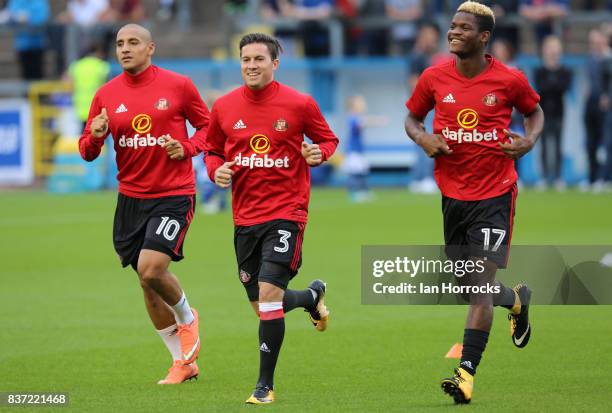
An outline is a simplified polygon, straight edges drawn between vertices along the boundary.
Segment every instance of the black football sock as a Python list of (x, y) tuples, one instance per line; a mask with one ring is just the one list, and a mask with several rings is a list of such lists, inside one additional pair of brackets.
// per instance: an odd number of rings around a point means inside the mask
[(312, 307), (315, 302), (316, 293), (313, 294), (313, 291), (308, 288), (304, 290), (286, 290), (284, 295), (283, 302), (283, 309), (285, 313), (299, 307)]
[(285, 329), (285, 321), (284, 314), (282, 309), (274, 311), (262, 312), (260, 307), (259, 344), (260, 342), (260, 371), (257, 386), (267, 386), (272, 390), (274, 383), (274, 373), (278, 357), (283, 341)]
[(498, 282), (500, 289), (499, 293), (493, 295), (493, 304), (496, 306), (500, 306), (511, 310), (514, 305), (515, 301), (515, 293), (513, 289), (509, 288)]
[(473, 329), (465, 329), (464, 332), (463, 347), (460, 366), (462, 368), (472, 375), (475, 375), (477, 367), (480, 361), (488, 340), (489, 332)]

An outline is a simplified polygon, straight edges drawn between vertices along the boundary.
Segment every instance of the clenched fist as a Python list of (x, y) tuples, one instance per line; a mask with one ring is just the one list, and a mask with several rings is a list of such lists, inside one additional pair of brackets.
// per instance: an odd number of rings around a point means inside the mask
[(164, 136), (166, 142), (162, 146), (166, 151), (170, 159), (176, 160), (180, 160), (184, 159), (185, 155), (183, 145), (179, 141), (174, 139), (169, 135)]
[(234, 171), (230, 168), (236, 164), (236, 160), (235, 160), (231, 162), (226, 162), (222, 165), (215, 171), (214, 178), (215, 182), (219, 187), (224, 188), (228, 188), (231, 184), (232, 178)]
[(440, 155), (449, 155), (453, 152), (450, 148), (445, 140), (441, 135), (437, 134), (429, 134), (425, 133), (417, 139), (415, 141), (424, 151), (430, 158), (434, 158)]
[(106, 108), (102, 108), (100, 113), (92, 119), (90, 126), (91, 134), (96, 138), (104, 138), (108, 130), (109, 119), (107, 113)]
[(316, 166), (322, 163), (323, 158), (322, 156), (322, 152), (318, 144), (309, 144), (306, 142), (302, 142), (301, 151), (302, 155), (305, 159), (308, 165), (312, 166)]
[(520, 135), (520, 134), (504, 129), (503, 132), (512, 139), (510, 143), (499, 143), (499, 145), (507, 157), (514, 160), (518, 160), (519, 159), (533, 148), (535, 142)]

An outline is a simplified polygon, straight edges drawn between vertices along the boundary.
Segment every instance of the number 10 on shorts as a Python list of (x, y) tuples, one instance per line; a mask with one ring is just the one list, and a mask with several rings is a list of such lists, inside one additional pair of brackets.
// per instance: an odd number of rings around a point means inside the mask
[(162, 217), (162, 220), (155, 233), (159, 236), (163, 231), (163, 236), (169, 241), (173, 241), (178, 233), (180, 229), (180, 224), (175, 219), (171, 219), (168, 217)]

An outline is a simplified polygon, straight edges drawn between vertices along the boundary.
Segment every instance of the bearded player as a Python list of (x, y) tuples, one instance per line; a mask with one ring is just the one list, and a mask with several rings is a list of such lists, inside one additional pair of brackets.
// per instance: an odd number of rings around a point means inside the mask
[[(497, 269), (506, 267), (511, 237), (517, 190), (517, 175), (513, 162), (530, 151), (536, 142), (543, 128), (544, 116), (539, 104), (539, 97), (531, 87), (523, 73), (505, 66), (484, 52), (496, 22), (491, 9), (477, 2), (467, 1), (459, 6), (447, 34), (450, 50), (456, 57), (452, 61), (429, 68), (422, 74), (412, 95), (406, 104), (409, 111), (405, 124), (406, 133), (431, 157), (435, 158), (435, 177), (442, 194), (442, 203), (446, 252), (453, 259), (484, 259), (485, 272), (456, 279), (460, 284), (482, 286), (489, 284), (499, 287), (499, 294), (471, 294), (468, 299), (470, 304), (464, 332), (463, 349), (460, 364), (452, 377), (442, 380), (442, 389), (458, 403), (470, 403), (472, 396), (474, 376), (487, 342), (493, 319), (493, 304), (508, 308), (513, 344), (521, 349), (528, 344), (531, 333), (528, 311), (531, 292), (526, 285), (518, 285), (511, 290), (494, 279)], [(509, 131), (513, 106), (524, 115), (525, 136)], [(427, 133), (422, 125), (427, 112), (435, 108), (434, 134)]]
[[(240, 60), (244, 85), (217, 100), (212, 108), (210, 128), (207, 135), (205, 160), (210, 179), (223, 188), (232, 187), (233, 212), (235, 228), (234, 239), (239, 278), (246, 290), (247, 296), (259, 318), (259, 337), (260, 371), (255, 390), (246, 402), (250, 404), (266, 404), (274, 401), (274, 371), (283, 340), (285, 328), (284, 313), (301, 306), (308, 312), (316, 330), (325, 331), (329, 313), (324, 303), (326, 285), (320, 280), (313, 281), (306, 290), (288, 290), (289, 281), (296, 275), (301, 264), (301, 250), (305, 226), (307, 222), (310, 191), (310, 167), (316, 167), (329, 158), (335, 151), (338, 141), (312, 98), (275, 81), (274, 74), (278, 67), (281, 48), (277, 40), (265, 34), (253, 33), (243, 37), (240, 42)], [(304, 141), (304, 134), (315, 143), (309, 144)]]
[[(209, 119), (209, 113), (196, 88), (188, 78), (152, 65), (151, 59), (155, 49), (150, 32), (141, 26), (130, 23), (119, 30), (116, 40), (116, 54), (124, 72), (100, 88), (94, 97), (85, 129), (79, 141), (80, 154), (85, 160), (91, 161), (98, 157), (109, 133), (113, 136), (118, 171), (119, 191), (113, 230), (114, 246), (123, 267), (130, 265), (137, 273), (144, 295), (145, 305), (151, 320), (173, 358), (173, 363), (166, 378), (158, 384), (176, 384), (197, 377), (199, 372), (196, 362), (200, 348), (197, 311), (191, 308), (177, 278), (168, 270), (170, 262), (181, 260), (184, 240), (194, 214), (195, 198), (195, 180), (191, 158), (201, 152)], [(186, 119), (197, 130), (191, 140), (187, 134)]]

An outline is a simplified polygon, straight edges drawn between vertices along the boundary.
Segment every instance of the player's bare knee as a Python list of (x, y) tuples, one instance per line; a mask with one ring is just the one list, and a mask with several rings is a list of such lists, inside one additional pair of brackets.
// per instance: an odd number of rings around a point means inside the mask
[(167, 269), (165, 263), (151, 260), (146, 261), (138, 263), (138, 272), (141, 282), (148, 286), (150, 286), (158, 282), (165, 274)]
[(264, 282), (259, 282), (259, 302), (273, 302), (282, 301), (284, 294), (284, 290), (272, 284)]

